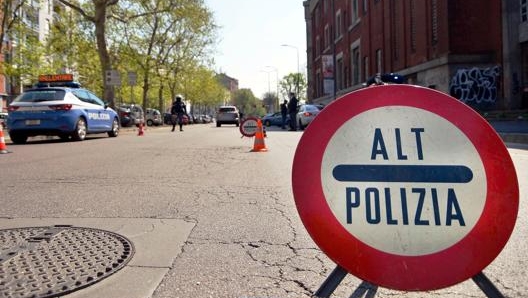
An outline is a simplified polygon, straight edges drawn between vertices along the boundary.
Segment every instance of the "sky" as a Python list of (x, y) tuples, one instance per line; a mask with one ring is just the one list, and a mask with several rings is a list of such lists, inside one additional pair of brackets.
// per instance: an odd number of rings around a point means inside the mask
[(218, 31), (218, 40), (215, 57), (216, 65), (215, 70), (238, 80), (240, 88), (250, 88), (256, 97), (261, 98), (267, 91), (276, 92), (277, 88), (277, 77), (279, 81), (288, 74), (297, 72), (298, 66), (301, 73), (306, 73), (306, 24), (304, 18), (303, 0), (205, 0), (206, 5), (213, 11), (216, 24), (220, 27)]

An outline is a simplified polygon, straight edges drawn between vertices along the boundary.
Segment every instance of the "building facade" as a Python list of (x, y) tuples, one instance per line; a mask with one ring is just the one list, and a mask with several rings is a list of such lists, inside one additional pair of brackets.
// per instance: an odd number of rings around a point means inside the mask
[[(64, 7), (59, 1), (47, 0), (32, 0), (23, 2), (17, 1), (11, 1), (12, 9), (8, 12), (2, 12), (0, 15), (6, 20), (5, 25), (17, 18), (26, 28), (25, 34), (17, 34), (8, 30), (11, 28), (0, 28), (4, 31), (4, 36), (2, 48), (2, 54), (0, 58), (0, 63), (13, 63), (13, 57), (20, 54), (17, 50), (18, 45), (25, 43), (28, 38), (32, 38), (44, 43), (49, 34), (50, 28), (53, 22), (53, 13), (57, 6)], [(21, 78), (9, 77), (4, 74), (0, 74), (0, 105), (1, 111), (6, 112), (8, 102), (14, 97), (22, 92), (25, 86), (31, 86), (32, 81), (28, 81)]]
[(304, 2), (307, 33), (307, 54), (308, 100), (317, 103), (327, 103), (344, 94), (363, 87), (366, 80), (377, 73), (397, 73), (405, 76), (408, 83), (436, 89), (451, 95), (480, 110), (505, 110), (528, 109), (526, 97), (528, 93), (528, 46), (524, 45), (528, 38), (528, 22), (522, 18), (528, 18), (526, 0), (309, 0)]
[(216, 75), (216, 77), (218, 81), (227, 91), (225, 98), (223, 99), (223, 103), (225, 104), (229, 104), (233, 101), (233, 93), (239, 89), (239, 82), (237, 79), (230, 77), (224, 73), (220, 73)]

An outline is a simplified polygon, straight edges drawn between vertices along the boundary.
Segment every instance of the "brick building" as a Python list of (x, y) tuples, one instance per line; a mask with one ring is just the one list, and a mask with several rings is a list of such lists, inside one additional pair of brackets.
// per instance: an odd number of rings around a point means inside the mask
[(394, 72), (405, 76), (408, 83), (434, 88), (452, 95), (480, 110), (501, 110), (528, 109), (528, 102), (523, 87), (528, 88), (528, 49), (523, 42), (528, 41), (527, 0), (309, 0), (304, 2), (307, 33), (307, 53), (308, 101), (326, 104), (339, 96), (362, 87), (366, 80), (377, 73)]

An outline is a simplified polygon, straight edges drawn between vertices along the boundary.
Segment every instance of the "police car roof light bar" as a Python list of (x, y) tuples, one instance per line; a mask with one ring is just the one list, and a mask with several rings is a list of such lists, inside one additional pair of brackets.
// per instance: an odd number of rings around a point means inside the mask
[(36, 88), (55, 87), (61, 87), (80, 88), (81, 84), (75, 81), (74, 83), (73, 74), (48, 74), (46, 75), (39, 75), (38, 79), (38, 83), (34, 85)]

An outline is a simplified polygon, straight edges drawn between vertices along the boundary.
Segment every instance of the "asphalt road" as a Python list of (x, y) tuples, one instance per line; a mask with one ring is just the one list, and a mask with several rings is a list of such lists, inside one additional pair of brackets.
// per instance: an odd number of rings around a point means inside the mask
[[(171, 132), (168, 127), (148, 128), (143, 136), (137, 136), (135, 130), (125, 130), (117, 139), (94, 135), (82, 142), (64, 142), (42, 139), (32, 140), (26, 145), (6, 144), (12, 153), (0, 155), (0, 228), (11, 228), (16, 226), (63, 223), (101, 228), (118, 232), (132, 239), (136, 246), (136, 255), (126, 268), (92, 286), (75, 292), (67, 297), (191, 297), (195, 298), (218, 297), (256, 298), (273, 297), (311, 297), (336, 265), (314, 244), (301, 222), (294, 203), (291, 186), (291, 169), (296, 147), (303, 132), (289, 132), (274, 128), (268, 129), (265, 141), (269, 152), (250, 152), (254, 140), (241, 137), (237, 127), (227, 125), (217, 129), (213, 124), (186, 126), (184, 132)], [(506, 247), (484, 272), (506, 297), (528, 297), (528, 288), (525, 270), (528, 260), (526, 242), (528, 213), (526, 201), (528, 194), (528, 151), (524, 149), (510, 149), (520, 184), (520, 207), (516, 227)], [(404, 292), (380, 288), (367, 297), (486, 297), (473, 281), (469, 280), (448, 288), (427, 292)], [(332, 297), (359, 297), (361, 280), (348, 274)]]

